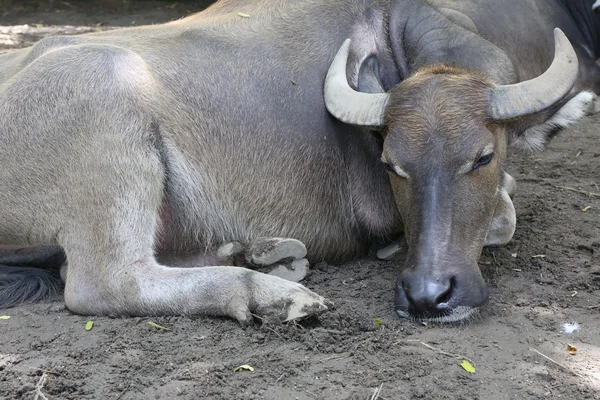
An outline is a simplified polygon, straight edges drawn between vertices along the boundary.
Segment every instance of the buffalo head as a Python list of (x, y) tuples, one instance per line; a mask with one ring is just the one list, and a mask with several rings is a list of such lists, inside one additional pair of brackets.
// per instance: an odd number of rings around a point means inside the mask
[[(409, 248), (404, 268), (397, 280), (395, 306), (399, 315), (444, 322), (457, 321), (468, 317), (488, 300), (488, 291), (477, 264), (484, 244), (505, 244), (514, 233), (515, 215), (510, 197), (512, 178), (503, 172), (508, 145), (512, 143), (540, 149), (557, 131), (581, 117), (594, 98), (593, 94), (585, 91), (576, 96), (569, 95), (577, 76), (578, 66), (576, 55), (567, 38), (558, 28), (555, 32), (555, 58), (548, 70), (537, 78), (512, 85), (496, 86), (487, 76), (460, 69), (443, 66), (433, 66), (419, 71), (386, 93), (359, 93), (349, 86), (345, 73), (350, 41), (344, 43), (331, 65), (325, 84), (325, 102), (330, 113), (343, 122), (354, 125), (381, 128), (384, 140), (381, 161), (387, 170)], [(503, 237), (497, 238), (496, 231), (504, 231)]]

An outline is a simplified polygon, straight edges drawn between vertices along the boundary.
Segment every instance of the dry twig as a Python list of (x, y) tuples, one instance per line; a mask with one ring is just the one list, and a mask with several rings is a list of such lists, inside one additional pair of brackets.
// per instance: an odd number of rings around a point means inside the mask
[(281, 340), (285, 342), (285, 340), (282, 335), (277, 332), (273, 329), (263, 324), (262, 327), (268, 330), (278, 336), (280, 339)]
[(582, 194), (584, 194), (590, 197), (599, 197), (600, 199), (600, 193), (598, 193), (590, 192), (575, 188), (566, 186), (560, 186), (556, 185), (553, 187), (560, 189), (571, 191)]
[(48, 373), (44, 372), (35, 387), (35, 395), (34, 400), (40, 400), (38, 399), (47, 400), (49, 399), (43, 394), (42, 389), (46, 382), (47, 378), (47, 374)]
[(377, 400), (379, 397), (380, 396), (383, 384), (382, 382), (381, 385), (377, 388), (375, 388), (374, 392), (370, 398), (370, 400)]
[(583, 376), (569, 368), (570, 367), (565, 366), (545, 355), (533, 348), (530, 348), (530, 351), (532, 351), (536, 353), (552, 363), (567, 371), (576, 376), (581, 378), (585, 378)]
[(350, 357), (349, 353), (347, 353), (342, 355), (338, 355), (327, 357), (326, 357), (317, 361), (316, 363), (322, 363), (328, 361), (342, 359)]
[(593, 306), (586, 306), (583, 308), (590, 309), (599, 309), (600, 307), (600, 305), (595, 305)]
[[(419, 340), (407, 340), (407, 342), (417, 342), (422, 345), (437, 353), (450, 357), (459, 359), (463, 359), (468, 361), (472, 364), (475, 365), (476, 363), (468, 357), (458, 354), (447, 352), (436, 348), (426, 343)], [(402, 343), (400, 342), (396, 342), (396, 344)]]
[(265, 319), (255, 314), (252, 314), (253, 317), (258, 319), (262, 321), (263, 323), (261, 326), (261, 327), (266, 329), (278, 336), (282, 341), (285, 341), (285, 339), (277, 332), (273, 329), (268, 326), (267, 327), (267, 323), (265, 323)]

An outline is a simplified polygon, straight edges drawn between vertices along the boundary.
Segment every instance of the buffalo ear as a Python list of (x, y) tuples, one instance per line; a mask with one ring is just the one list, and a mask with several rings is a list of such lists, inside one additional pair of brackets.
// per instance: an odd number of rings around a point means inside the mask
[(347, 64), (347, 74), (348, 82), (353, 89), (359, 92), (366, 93), (385, 93), (381, 79), (379, 59), (372, 49), (367, 48), (363, 48), (362, 43), (351, 43), (350, 51)]
[(363, 61), (359, 68), (358, 79), (358, 91), (365, 93), (385, 93), (381, 80), (379, 69), (379, 63), (377, 58), (375, 55), (371, 55)]
[(539, 151), (544, 150), (551, 139), (561, 131), (577, 122), (583, 118), (595, 112), (596, 95), (590, 91), (586, 91), (576, 94), (572, 94), (550, 107), (540, 112), (522, 117), (508, 123), (508, 131), (510, 143), (515, 146), (521, 148), (531, 151)]

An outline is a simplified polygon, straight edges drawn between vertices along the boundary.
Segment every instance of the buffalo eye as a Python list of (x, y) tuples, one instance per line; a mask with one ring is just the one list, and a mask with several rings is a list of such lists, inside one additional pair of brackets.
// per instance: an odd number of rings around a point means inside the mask
[(409, 176), (405, 171), (398, 167), (390, 165), (390, 164), (383, 162), (385, 163), (383, 163), (387, 171), (395, 176), (397, 176), (403, 178), (409, 178)]
[(488, 154), (479, 158), (476, 162), (473, 167), (473, 170), (476, 170), (484, 166), (489, 164), (492, 160), (494, 156), (494, 153), (489, 153), (491, 154)]
[(406, 177), (404, 174), (400, 173), (398, 169), (394, 168), (392, 165), (385, 163), (384, 164), (384, 165), (387, 171), (395, 176), (400, 177)]
[(394, 174), (397, 175), (397, 174), (394, 168), (390, 165), (386, 163), (384, 163), (385, 169), (389, 172)]

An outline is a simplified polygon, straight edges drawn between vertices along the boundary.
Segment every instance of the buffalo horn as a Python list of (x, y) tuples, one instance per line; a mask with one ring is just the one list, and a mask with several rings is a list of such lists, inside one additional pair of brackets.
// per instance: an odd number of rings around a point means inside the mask
[(389, 95), (385, 93), (361, 93), (351, 88), (347, 81), (346, 72), (346, 67), (349, 53), (350, 39), (347, 39), (342, 45), (335, 57), (329, 69), (325, 80), (324, 91), (324, 97), (326, 106), (329, 112), (335, 117), (341, 121), (350, 124), (360, 126), (379, 127), (384, 125), (385, 119), (385, 110), (389, 99)]
[(495, 87), (491, 92), (489, 108), (489, 117), (495, 120), (507, 120), (534, 113), (544, 110), (562, 99), (571, 91), (578, 74), (578, 62), (576, 54), (568, 39), (560, 29), (556, 28), (554, 32), (555, 44), (555, 53), (553, 61), (549, 68), (543, 74), (536, 78), (516, 84)]

